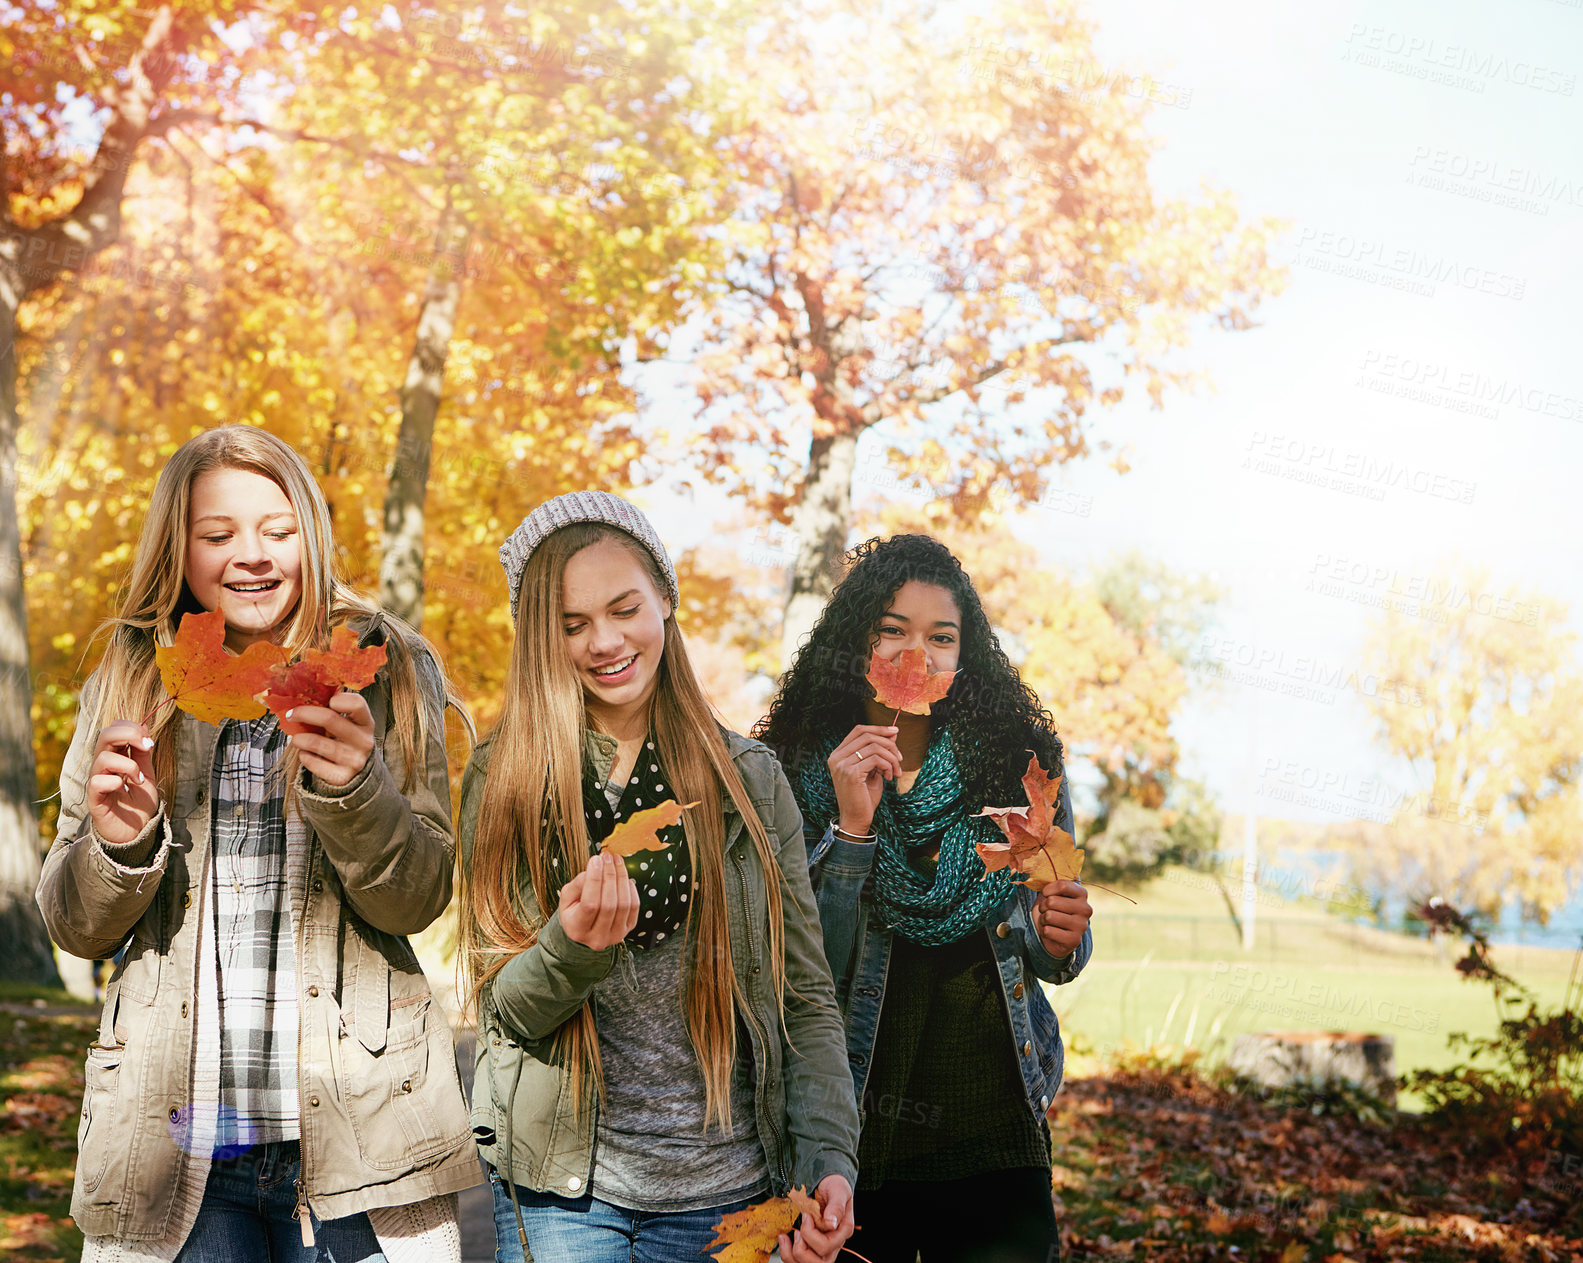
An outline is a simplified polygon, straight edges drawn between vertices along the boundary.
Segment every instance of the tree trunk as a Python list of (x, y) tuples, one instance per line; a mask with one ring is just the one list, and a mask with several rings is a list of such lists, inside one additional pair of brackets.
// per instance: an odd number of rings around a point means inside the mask
[(835, 585), (848, 534), (851, 512), (851, 486), (855, 468), (857, 432), (844, 428), (831, 435), (813, 439), (809, 468), (802, 496), (793, 514), (793, 533), (798, 545), (783, 625), (782, 670), (788, 670), (801, 643), (816, 622)]
[(383, 550), (380, 571), (380, 599), (383, 606), (416, 627), (421, 626), (424, 601), (423, 557), (425, 525), (424, 505), (431, 462), (434, 424), (441, 398), (443, 373), (459, 305), (470, 232), (454, 223), (449, 204), (436, 230), (435, 249), (427, 277), (415, 343), (401, 395), (402, 420), (384, 508)]
[(37, 790), (31, 717), (32, 687), (18, 509), (18, 431), (15, 337), (15, 314), (21, 286), (12, 269), (0, 262), (0, 422), (0, 956), (7, 979), (57, 987), (62, 984), (35, 897), (41, 866), (35, 801)]

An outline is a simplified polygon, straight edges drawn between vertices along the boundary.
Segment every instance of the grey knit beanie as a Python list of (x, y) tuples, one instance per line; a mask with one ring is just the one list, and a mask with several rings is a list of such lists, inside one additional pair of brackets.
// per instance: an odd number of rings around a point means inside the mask
[(608, 492), (591, 490), (564, 494), (542, 503), (526, 517), (499, 550), (500, 561), (505, 570), (510, 591), (511, 611), (515, 618), (524, 569), (531, 554), (555, 530), (580, 522), (600, 522), (617, 528), (629, 534), (653, 556), (665, 578), (673, 611), (679, 607), (679, 592), (676, 573), (666, 550), (646, 516), (628, 501)]

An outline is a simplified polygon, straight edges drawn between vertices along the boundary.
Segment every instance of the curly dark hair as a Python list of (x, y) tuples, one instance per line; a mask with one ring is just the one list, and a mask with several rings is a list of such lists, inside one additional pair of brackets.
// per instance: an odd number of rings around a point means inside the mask
[(810, 758), (823, 760), (831, 745), (864, 720), (871, 637), (898, 590), (911, 579), (937, 586), (950, 593), (962, 615), (958, 671), (948, 696), (930, 711), (935, 730), (949, 733), (967, 802), (977, 805), (1017, 805), (1025, 801), (1020, 781), (1032, 750), (1048, 773), (1063, 773), (1062, 746), (1052, 718), (1006, 657), (989, 623), (974, 585), (954, 555), (942, 543), (927, 535), (907, 534), (867, 540), (846, 554), (850, 566), (785, 676), (767, 716), (755, 727), (755, 734), (774, 750), (795, 788), (801, 763)]

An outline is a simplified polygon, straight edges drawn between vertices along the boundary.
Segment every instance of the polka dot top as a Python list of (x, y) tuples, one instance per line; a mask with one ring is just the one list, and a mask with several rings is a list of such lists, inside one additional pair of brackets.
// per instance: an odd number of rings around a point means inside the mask
[[(629, 876), (637, 883), (639, 894), (638, 922), (625, 941), (635, 948), (648, 949), (681, 929), (687, 915), (693, 878), (681, 823), (659, 830), (658, 838), (671, 844), (661, 851), (642, 851), (625, 859)], [(593, 854), (618, 824), (637, 812), (676, 798), (659, 763), (652, 734), (648, 738), (624, 786), (595, 780), (591, 771), (586, 773), (583, 787), (586, 826)]]

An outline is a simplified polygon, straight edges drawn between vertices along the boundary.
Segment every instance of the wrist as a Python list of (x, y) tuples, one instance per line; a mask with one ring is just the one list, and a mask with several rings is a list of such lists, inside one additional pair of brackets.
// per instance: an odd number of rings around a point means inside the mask
[(859, 826), (854, 822), (839, 817), (831, 822), (831, 828), (836, 835), (848, 841), (862, 843), (877, 841), (877, 835), (872, 831), (872, 821), (864, 822)]

